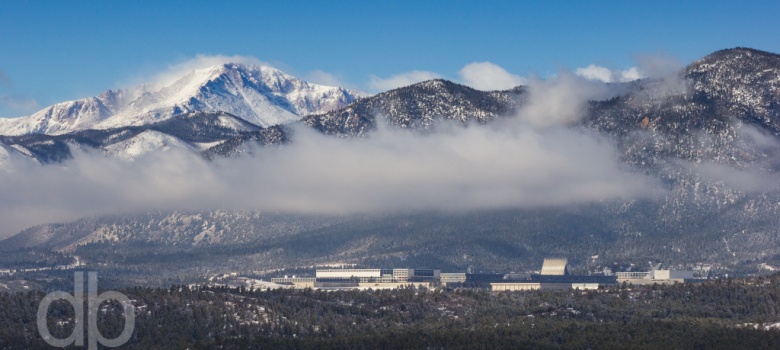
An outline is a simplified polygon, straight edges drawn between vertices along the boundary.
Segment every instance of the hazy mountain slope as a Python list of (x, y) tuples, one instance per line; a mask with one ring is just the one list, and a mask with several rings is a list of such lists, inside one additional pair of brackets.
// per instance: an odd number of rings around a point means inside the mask
[(2, 250), (10, 250), (40, 246), (60, 250), (73, 250), (78, 245), (104, 241), (121, 243), (136, 242), (154, 243), (161, 247), (170, 246), (180, 246), (184, 248), (202, 245), (246, 244), (264, 239), (278, 237), (302, 232), (331, 225), (345, 219), (323, 216), (307, 216), (252, 212), (228, 211), (202, 212), (165, 212), (123, 215), (113, 215), (97, 218), (85, 218), (71, 224), (63, 225), (43, 225), (30, 228), (13, 237), (3, 241)]
[[(653, 217), (644, 215), (651, 203), (635, 203), (618, 211), (619, 205), (603, 204), (530, 210), (498, 210), (463, 213), (406, 213), (333, 217), (232, 212), (156, 213), (82, 219), (66, 225), (44, 225), (31, 228), (3, 242), (4, 250), (13, 250), (34, 247), (60, 250), (77, 255), (90, 264), (101, 263), (119, 271), (145, 271), (152, 274), (161, 268), (186, 275), (201, 271), (260, 271), (305, 268), (315, 265), (360, 264), (364, 266), (435, 267), (451, 271), (505, 272), (535, 270), (543, 257), (565, 256), (580, 270), (636, 264), (642, 267), (649, 261), (660, 261), (672, 266), (693, 266), (700, 264), (733, 271), (756, 272), (760, 263), (778, 266), (780, 257), (773, 255), (756, 255), (757, 246), (747, 246), (736, 237), (709, 230), (723, 224), (729, 217), (710, 223), (697, 220), (681, 227), (661, 226), (654, 229)], [(761, 251), (773, 251), (777, 238), (761, 242)]]

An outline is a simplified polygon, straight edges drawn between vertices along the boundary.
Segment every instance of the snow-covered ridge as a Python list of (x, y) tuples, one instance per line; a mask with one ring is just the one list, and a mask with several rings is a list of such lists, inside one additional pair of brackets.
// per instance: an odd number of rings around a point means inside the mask
[(100, 129), (147, 124), (167, 119), (180, 114), (197, 111), (226, 112), (240, 117), (252, 123), (265, 127), (297, 121), (303, 116), (331, 111), (347, 105), (359, 97), (361, 93), (341, 88), (312, 84), (270, 67), (228, 63), (191, 71), (172, 82), (165, 84), (145, 84), (132, 89), (107, 91), (99, 96), (64, 102), (47, 107), (29, 116), (10, 119), (0, 119), (0, 135), (49, 134), (54, 135), (89, 129)]
[(173, 149), (186, 150), (195, 152), (199, 151), (186, 143), (174, 137), (157, 131), (147, 130), (129, 139), (105, 147), (106, 154), (128, 161), (131, 161), (151, 153)]

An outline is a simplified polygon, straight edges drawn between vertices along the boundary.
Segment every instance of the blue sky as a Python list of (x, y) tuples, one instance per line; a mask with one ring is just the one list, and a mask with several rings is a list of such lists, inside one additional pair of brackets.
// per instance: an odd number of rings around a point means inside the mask
[(779, 1), (418, 1), (257, 1), (211, 2), (183, 1), (0, 1), (0, 117), (23, 116), (52, 103), (95, 95), (103, 91), (143, 80), (198, 55), (238, 55), (255, 57), (302, 78), (336, 80), (345, 86), (374, 92), (384, 79), (416, 70), (455, 80), (461, 79), (459, 71), (472, 62), (490, 62), (518, 76), (549, 75), (561, 68), (574, 69), (594, 64), (618, 70), (636, 66), (636, 56), (663, 52), (686, 64), (718, 49), (743, 46), (780, 53)]

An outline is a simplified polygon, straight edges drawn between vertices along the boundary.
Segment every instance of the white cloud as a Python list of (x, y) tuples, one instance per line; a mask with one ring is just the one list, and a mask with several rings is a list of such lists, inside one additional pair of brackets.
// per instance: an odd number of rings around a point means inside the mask
[(528, 85), (529, 91), (528, 101), (519, 112), (520, 117), (538, 127), (547, 127), (567, 124), (575, 121), (580, 118), (586, 103), (591, 100), (601, 100), (613, 96), (616, 92), (608, 88), (606, 84), (599, 81), (588, 80), (569, 71), (560, 71), (558, 75), (548, 80), (534, 79), (530, 80)]
[(464, 84), (479, 90), (491, 91), (492, 90), (506, 90), (526, 83), (525, 79), (519, 76), (510, 73), (501, 67), (491, 62), (474, 62), (463, 67), (459, 72), (460, 77)]
[[(586, 67), (576, 69), (575, 74), (589, 80), (608, 83), (621, 82), (626, 82), (644, 78), (649, 78), (655, 84), (655, 88), (646, 90), (646, 93), (651, 93), (663, 95), (673, 95), (685, 93), (688, 88), (687, 82), (682, 77), (680, 73), (683, 68), (683, 64), (677, 58), (665, 53), (648, 54), (637, 55), (635, 59), (638, 65), (624, 70), (611, 70), (608, 68), (592, 64)], [(657, 98), (661, 96), (644, 96), (650, 99)]]
[(626, 82), (640, 79), (643, 77), (638, 68), (634, 67), (624, 70), (611, 70), (608, 68), (592, 64), (584, 68), (578, 68), (575, 70), (575, 74), (589, 80), (600, 81), (605, 83), (622, 82)]
[(428, 80), (442, 78), (439, 74), (427, 71), (413, 71), (399, 74), (386, 78), (381, 78), (374, 75), (371, 76), (369, 84), (369, 88), (374, 91), (380, 92), (389, 90), (414, 84), (420, 82)]
[(619, 71), (619, 81), (628, 82), (628, 81), (632, 81), (644, 78), (643, 74), (642, 74), (638, 68), (639, 67), (631, 67), (630, 69), (624, 70)]
[(587, 67), (583, 68), (577, 68), (574, 73), (588, 80), (594, 80), (603, 82), (608, 83), (613, 81), (613, 72), (609, 69), (605, 67), (597, 66), (592, 64)]

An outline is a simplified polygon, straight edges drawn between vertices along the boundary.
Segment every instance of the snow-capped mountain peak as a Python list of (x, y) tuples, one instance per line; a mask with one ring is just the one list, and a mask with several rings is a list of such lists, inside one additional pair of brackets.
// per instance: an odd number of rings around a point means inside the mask
[(0, 135), (47, 134), (63, 134), (84, 129), (103, 129), (147, 124), (167, 119), (177, 115), (198, 111), (225, 112), (238, 116), (252, 123), (265, 127), (293, 122), (306, 115), (326, 112), (340, 108), (354, 101), (361, 93), (341, 88), (312, 84), (270, 67), (236, 63), (226, 63), (213, 66), (192, 70), (177, 78), (168, 81), (142, 85), (133, 89), (109, 90), (98, 96), (55, 104), (29, 116), (11, 119), (0, 119)]

